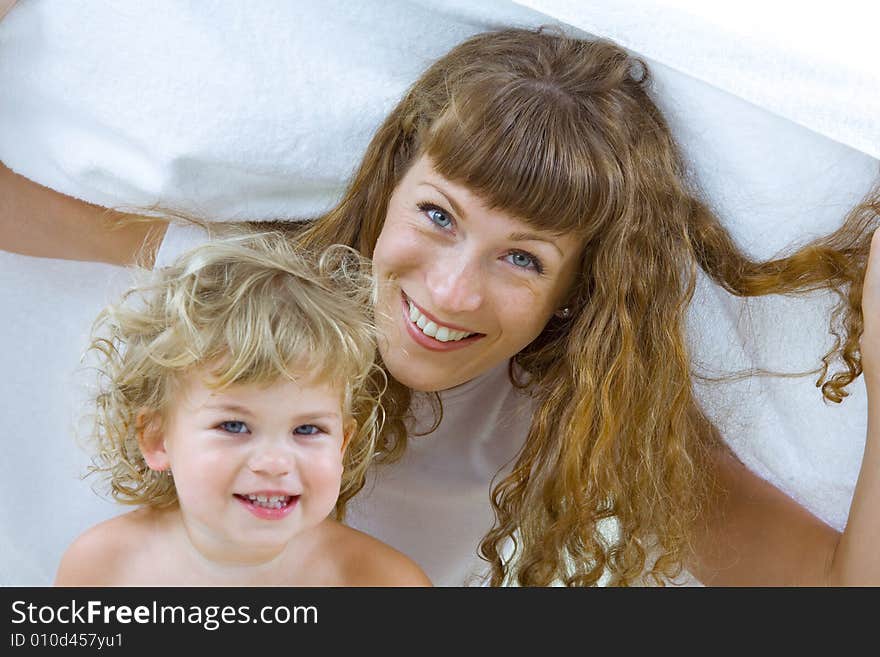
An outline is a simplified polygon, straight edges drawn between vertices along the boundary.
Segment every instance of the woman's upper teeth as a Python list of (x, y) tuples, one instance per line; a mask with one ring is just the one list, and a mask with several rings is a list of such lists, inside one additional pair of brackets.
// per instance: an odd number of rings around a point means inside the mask
[(409, 308), (409, 316), (411, 321), (426, 335), (442, 342), (457, 341), (474, 334), (468, 332), (456, 330), (436, 323), (426, 317), (419, 310), (411, 301), (407, 300)]

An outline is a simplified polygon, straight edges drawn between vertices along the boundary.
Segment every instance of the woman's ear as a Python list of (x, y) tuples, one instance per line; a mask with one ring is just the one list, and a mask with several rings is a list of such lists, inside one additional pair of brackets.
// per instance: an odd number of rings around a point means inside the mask
[(354, 418), (350, 418), (344, 423), (343, 434), (343, 441), (340, 452), (344, 454), (351, 439), (354, 435), (357, 429), (357, 423)]
[(159, 413), (151, 409), (143, 409), (138, 414), (136, 420), (136, 432), (138, 444), (145, 461), (149, 468), (155, 471), (164, 471), (170, 469), (170, 463), (165, 444), (162, 420)]

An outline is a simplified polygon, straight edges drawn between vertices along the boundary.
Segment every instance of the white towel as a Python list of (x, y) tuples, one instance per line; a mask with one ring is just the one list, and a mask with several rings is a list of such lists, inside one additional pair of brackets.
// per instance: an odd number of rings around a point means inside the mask
[(880, 4), (863, 0), (838, 0), (834, 2), (804, 2), (800, 0), (740, 0), (735, 3), (706, 2), (702, 0), (615, 0), (611, 1), (555, 0), (517, 0), (522, 4), (585, 31), (608, 37), (646, 57), (828, 137), (878, 158), (880, 152), (880, 70), (876, 65), (876, 29), (880, 19)]
[(222, 219), (245, 218), (265, 219), (314, 215), (333, 203), (376, 127), (420, 71), (461, 39), (497, 23), (538, 25), (548, 18), (506, 0), (481, 3), (340, 0), (316, 3), (263, 0), (258, 3), (209, 0), (161, 0), (145, 3), (122, 0), (92, 0), (88, 3), (29, 0), (16, 7), (0, 25), (0, 159), (16, 172), (66, 194), (105, 206), (166, 206)]

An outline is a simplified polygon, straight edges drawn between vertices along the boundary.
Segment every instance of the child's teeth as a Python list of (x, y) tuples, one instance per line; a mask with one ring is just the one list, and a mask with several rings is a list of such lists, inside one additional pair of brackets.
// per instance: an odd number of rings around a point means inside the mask
[(279, 509), (285, 507), (291, 497), (288, 496), (273, 496), (251, 495), (245, 496), (254, 504), (267, 508)]

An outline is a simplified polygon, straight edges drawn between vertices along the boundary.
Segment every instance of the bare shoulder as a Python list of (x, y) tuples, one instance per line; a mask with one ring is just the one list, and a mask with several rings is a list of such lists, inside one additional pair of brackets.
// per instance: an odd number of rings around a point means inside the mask
[(837, 532), (780, 490), (751, 471), (726, 449), (718, 449), (714, 455), (713, 467), (715, 484), (704, 520), (698, 527), (693, 540), (695, 553), (687, 567), (703, 584), (721, 586), (821, 585), (825, 583), (825, 568), (833, 554), (839, 536)]
[(385, 543), (356, 529), (334, 522), (330, 533), (342, 548), (340, 552), (340, 572), (345, 586), (408, 587), (431, 587), (432, 583), (422, 569), (409, 557)]
[(95, 525), (76, 538), (63, 555), (56, 575), (54, 586), (112, 586), (120, 584), (120, 579), (136, 558), (136, 551), (145, 549), (150, 528), (154, 525), (153, 511), (148, 509), (138, 509)]

